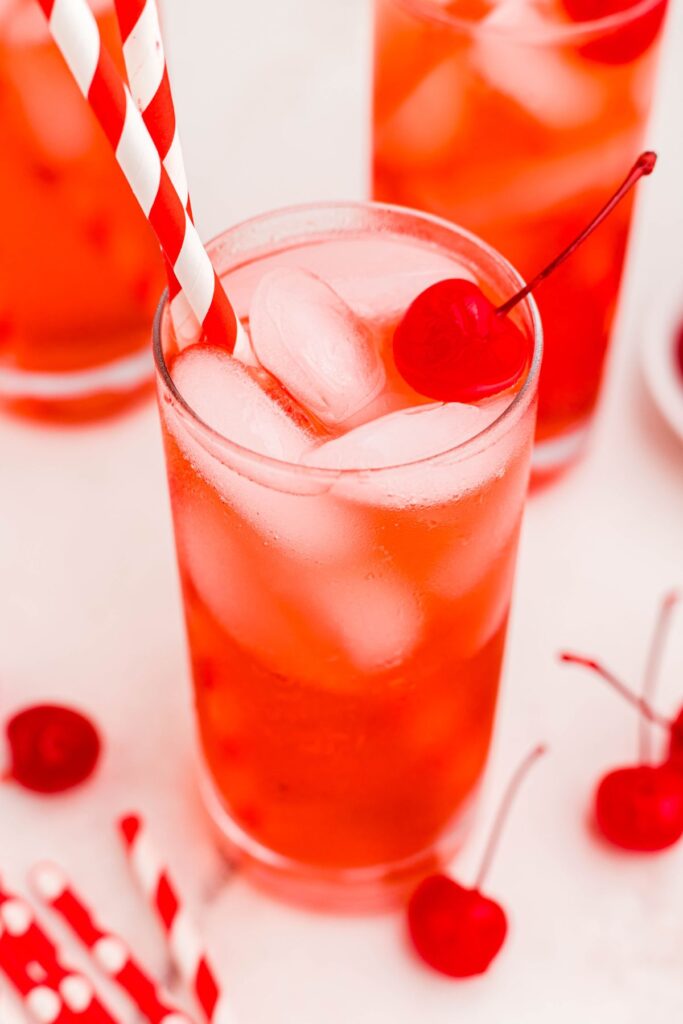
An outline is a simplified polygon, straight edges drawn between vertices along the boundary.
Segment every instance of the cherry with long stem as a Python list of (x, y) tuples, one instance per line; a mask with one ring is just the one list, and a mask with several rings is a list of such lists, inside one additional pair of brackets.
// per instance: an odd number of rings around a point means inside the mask
[[(679, 593), (672, 591), (664, 596), (659, 608), (650, 646), (646, 659), (642, 692), (643, 703), (651, 705), (661, 666), (663, 653), (672, 617), (672, 613), (679, 599)], [(640, 717), (639, 741), (641, 762), (648, 763), (652, 760), (651, 749), (651, 737), (648, 718), (644, 715)]]
[(437, 874), (424, 879), (412, 895), (408, 907), (408, 926), (414, 947), (423, 960), (437, 971), (450, 977), (464, 978), (484, 973), (500, 950), (507, 936), (507, 919), (502, 906), (481, 892), (510, 810), (521, 784), (531, 767), (545, 751), (545, 746), (538, 746), (524, 759), (515, 772), (502, 798), (482, 859), (473, 889), (463, 886), (447, 875)]
[[(641, 759), (639, 763), (614, 769), (602, 778), (595, 793), (594, 805), (595, 821), (603, 835), (614, 845), (626, 850), (651, 853), (666, 849), (679, 841), (683, 835), (683, 772), (680, 765), (681, 743), (681, 714), (673, 721), (652, 708), (651, 698), (661, 663), (662, 652), (673, 607), (677, 600), (677, 595), (668, 594), (661, 605), (646, 662), (642, 692), (639, 697), (599, 662), (594, 659), (566, 652), (560, 655), (562, 661), (588, 668), (606, 682), (637, 709), (646, 728), (640, 732)], [(649, 724), (655, 724), (667, 729), (669, 736), (669, 750), (665, 760), (657, 764), (650, 763)]]
[(497, 849), (512, 806), (523, 781), (536, 761), (546, 753), (547, 749), (545, 745), (539, 743), (524, 759), (519, 765), (510, 780), (501, 800), (479, 867), (474, 886), (477, 890), (481, 888), (489, 872), (492, 861)]
[(477, 402), (513, 387), (522, 377), (530, 363), (532, 345), (531, 332), (523, 330), (507, 315), (583, 244), (641, 177), (653, 173), (657, 155), (649, 151), (641, 154), (620, 186), (582, 232), (554, 259), (531, 280), (501, 305), (496, 306), (473, 281), (462, 278), (446, 279), (433, 285), (420, 294), (408, 308), (394, 332), (393, 351), (396, 368), (407, 383), (417, 392), (434, 400), (449, 402)]
[(513, 296), (497, 308), (496, 313), (500, 315), (506, 315), (579, 248), (612, 211), (637, 182), (642, 177), (651, 174), (655, 167), (657, 156), (653, 151), (646, 151), (640, 155), (624, 180), (615, 193), (605, 204), (583, 231), (556, 257), (529, 282)]

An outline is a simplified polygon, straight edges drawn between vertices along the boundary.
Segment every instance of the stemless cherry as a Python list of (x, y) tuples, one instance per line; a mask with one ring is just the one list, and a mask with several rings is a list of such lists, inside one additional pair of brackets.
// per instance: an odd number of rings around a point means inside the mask
[(641, 177), (651, 173), (656, 163), (656, 153), (643, 152), (622, 184), (585, 229), (547, 266), (506, 302), (496, 307), (477, 285), (465, 279), (448, 279), (437, 283), (420, 294), (408, 308), (394, 333), (393, 350), (396, 367), (408, 384), (417, 392), (433, 400), (453, 402), (475, 402), (511, 387), (523, 374), (531, 357), (531, 342), (508, 317), (509, 313), (585, 241)]
[[(589, 668), (640, 711), (640, 759), (638, 764), (619, 768), (603, 777), (595, 793), (595, 818), (599, 829), (610, 842), (624, 849), (641, 852), (652, 852), (664, 849), (678, 842), (683, 834), (683, 710), (673, 722), (654, 710), (650, 700), (660, 665), (663, 648), (673, 608), (679, 596), (671, 592), (661, 603), (647, 660), (642, 695), (638, 696), (596, 660), (567, 652), (560, 655), (562, 661)], [(651, 723), (666, 728), (669, 734), (669, 747), (666, 761), (651, 764), (650, 733)]]
[[(611, 29), (600, 29), (595, 38), (590, 40), (590, 30), (587, 29), (589, 41), (579, 46), (579, 52), (588, 59), (607, 64), (616, 65), (632, 62), (647, 51), (659, 33), (666, 10), (666, 0), (659, 0), (650, 10), (631, 19), (626, 19)], [(563, 0), (564, 7), (571, 19), (580, 24), (622, 14), (641, 4), (643, 0)]]
[(429, 966), (448, 977), (463, 978), (484, 974), (504, 944), (508, 928), (506, 913), (496, 901), (484, 895), (481, 891), (511, 805), (522, 781), (531, 766), (546, 750), (540, 745), (528, 755), (517, 769), (502, 800), (481, 864), (474, 887), (466, 888), (448, 876), (440, 874), (425, 878), (413, 893), (408, 906), (408, 926), (413, 945), (420, 956)]
[(85, 781), (94, 772), (101, 750), (101, 741), (97, 730), (90, 720), (74, 709), (59, 705), (46, 704), (27, 707), (10, 719), (6, 727), (11, 759), (8, 776), (26, 789), (45, 794), (61, 793)]

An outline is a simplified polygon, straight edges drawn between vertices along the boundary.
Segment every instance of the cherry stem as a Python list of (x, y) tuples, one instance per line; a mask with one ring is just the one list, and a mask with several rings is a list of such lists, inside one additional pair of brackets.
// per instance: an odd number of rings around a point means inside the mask
[(526, 285), (496, 310), (497, 315), (506, 315), (575, 251), (592, 233), (602, 222), (642, 176), (651, 174), (656, 164), (657, 154), (651, 151), (646, 151), (640, 155), (622, 184), (584, 230), (547, 266), (542, 270)]
[(666, 717), (656, 712), (646, 700), (632, 691), (614, 675), (596, 660), (567, 652), (560, 653), (560, 659), (564, 662), (580, 665), (589, 669), (597, 674), (613, 688), (626, 700), (638, 709), (647, 720), (662, 727), (669, 728), (671, 723)]
[[(642, 700), (651, 706), (651, 701), (659, 674), (664, 646), (671, 620), (671, 614), (679, 599), (679, 593), (670, 591), (663, 599), (660, 605), (651, 642), (646, 661), (642, 694)], [(640, 718), (639, 740), (640, 758), (643, 763), (649, 763), (652, 757), (651, 746), (650, 724), (646, 716)]]
[(510, 809), (519, 789), (521, 784), (532, 766), (539, 758), (545, 754), (547, 749), (545, 745), (539, 745), (528, 754), (517, 768), (509, 783), (501, 801), (480, 865), (475, 884), (475, 889), (481, 889), (490, 868), (493, 857), (499, 844), (500, 836), (505, 825)]

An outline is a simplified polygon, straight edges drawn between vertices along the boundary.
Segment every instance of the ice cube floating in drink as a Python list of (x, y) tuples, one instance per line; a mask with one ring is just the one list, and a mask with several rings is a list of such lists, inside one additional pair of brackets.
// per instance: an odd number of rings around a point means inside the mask
[(516, 273), (497, 253), (453, 226), (411, 211), (361, 204), (317, 206), (277, 212), (228, 231), (211, 246), (212, 256), (250, 340), (237, 358), (202, 342), (180, 352), (166, 308), (160, 308), (155, 334), (160, 406), (192, 664), (206, 799), (222, 834), (256, 874), (291, 895), (329, 904), (359, 905), (384, 899), (453, 852), (459, 841), (486, 761), (493, 725), (521, 514), (528, 481), (541, 341), (536, 306), (528, 300), (512, 313), (534, 351), (527, 372), (514, 387), (477, 405), (432, 403), (413, 392), (398, 375), (391, 356), (393, 331), (412, 300), (429, 285), (448, 277), (469, 276), (497, 301), (510, 296), (520, 285)]

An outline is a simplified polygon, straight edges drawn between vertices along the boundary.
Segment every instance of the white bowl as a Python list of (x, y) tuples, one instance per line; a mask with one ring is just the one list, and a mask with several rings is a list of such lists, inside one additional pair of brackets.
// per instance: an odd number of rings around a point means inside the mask
[(677, 363), (675, 349), (677, 337), (683, 329), (683, 278), (671, 283), (655, 297), (652, 314), (647, 320), (641, 347), (641, 365), (648, 388), (655, 403), (672, 429), (683, 443), (683, 372)]

